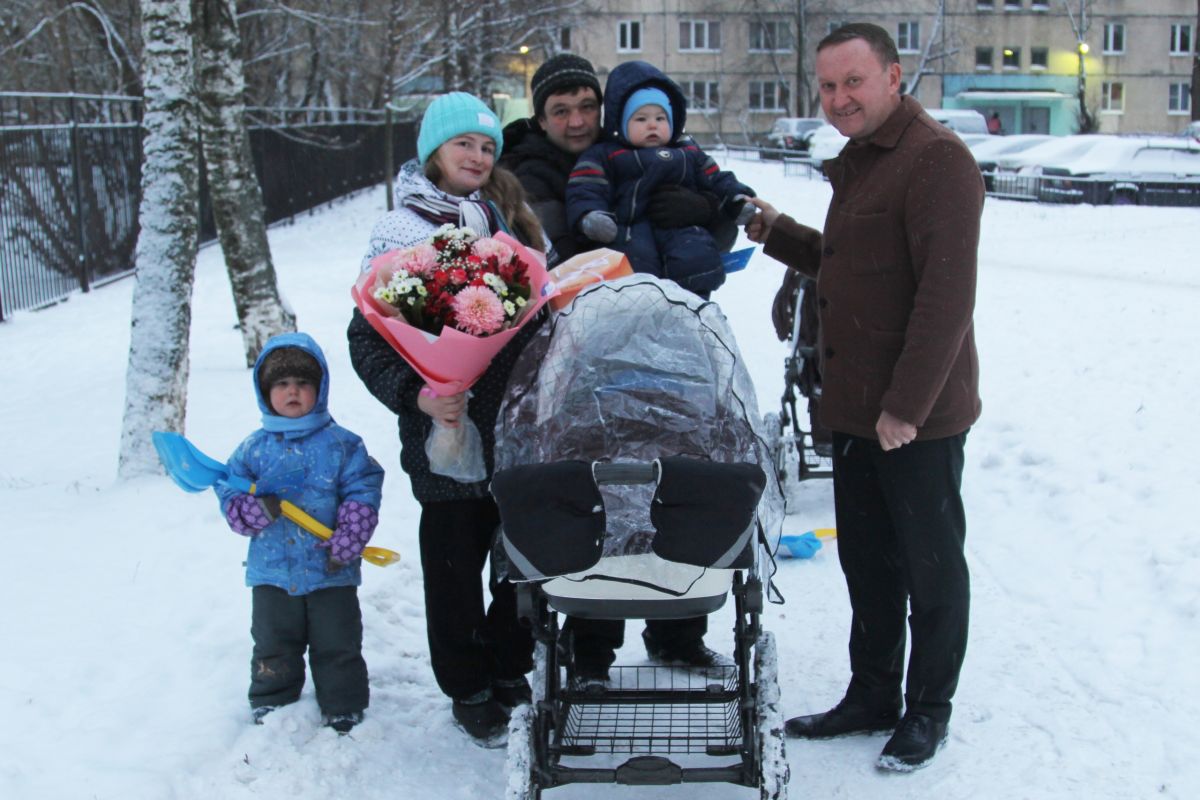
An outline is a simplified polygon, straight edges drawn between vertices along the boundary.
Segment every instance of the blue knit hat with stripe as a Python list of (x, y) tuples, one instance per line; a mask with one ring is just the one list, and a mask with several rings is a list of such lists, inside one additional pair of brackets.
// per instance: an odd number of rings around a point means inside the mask
[[(653, 87), (645, 87), (632, 92), (625, 104), (622, 113), (621, 132), (628, 141), (628, 122), (637, 110), (647, 105), (657, 105), (664, 110), (673, 134), (674, 126), (672, 109), (670, 101), (666, 93), (660, 89)], [(667, 139), (672, 139), (673, 135), (669, 135)]]
[(443, 143), (457, 136), (468, 133), (476, 133), (491, 137), (495, 143), (495, 155), (498, 160), (501, 153), (503, 136), (499, 119), (481, 100), (466, 92), (452, 92), (436, 98), (428, 107), (423, 117), (417, 141), (418, 160), (424, 165), (428, 159)]

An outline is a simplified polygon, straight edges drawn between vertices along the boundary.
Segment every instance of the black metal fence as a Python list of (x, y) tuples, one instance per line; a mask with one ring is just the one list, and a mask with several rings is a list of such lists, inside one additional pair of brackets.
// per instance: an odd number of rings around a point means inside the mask
[[(53, 303), (72, 293), (132, 273), (137, 231), (141, 154), (140, 99), (125, 97), (0, 93), (0, 322), (15, 311)], [(252, 109), (248, 111), (250, 145), (262, 191), (267, 224), (278, 222), (384, 179), (388, 133), (398, 160), (415, 155), (415, 122), (387, 125), (383, 111), (352, 109)], [(200, 191), (201, 241), (216, 238), (203, 159)]]

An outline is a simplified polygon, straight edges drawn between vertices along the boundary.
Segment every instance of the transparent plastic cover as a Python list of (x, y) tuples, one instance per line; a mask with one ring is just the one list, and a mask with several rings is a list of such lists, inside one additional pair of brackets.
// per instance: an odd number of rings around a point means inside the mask
[[(775, 550), (783, 517), (783, 498), (766, 442), (754, 389), (727, 321), (717, 304), (704, 300), (672, 283), (643, 274), (591, 286), (543, 326), (517, 360), (497, 422), (496, 468), (568, 460), (623, 462), (651, 461), (662, 456), (683, 455), (727, 463), (748, 462), (759, 464), (767, 475), (767, 488), (757, 510), (771, 553)], [(648, 553), (654, 532), (648, 513), (654, 485), (601, 487), (607, 519), (604, 556)], [(553, 487), (545, 487), (548, 498), (553, 496)]]

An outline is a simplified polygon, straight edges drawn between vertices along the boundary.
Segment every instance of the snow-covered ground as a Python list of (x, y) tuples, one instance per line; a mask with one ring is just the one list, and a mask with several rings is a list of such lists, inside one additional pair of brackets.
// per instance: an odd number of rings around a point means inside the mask
[[(495, 798), (503, 796), (504, 752), (475, 748), (455, 729), (428, 667), (416, 546), (417, 508), (398, 464), (395, 419), (366, 393), (349, 365), (344, 333), (351, 306), (348, 292), (372, 222), (383, 210), (382, 188), (341, 202), (270, 234), (282, 286), (301, 323), (325, 348), (332, 371), (331, 411), (389, 468), (377, 544), (402, 551), (403, 561), (385, 570), (364, 566), (363, 604), (373, 701), (366, 721), (345, 739), (321, 727), (311, 692), (258, 728), (248, 722), (249, 592), (243, 585), (244, 540), (226, 529), (212, 494), (186, 495), (163, 477), (115, 483), (133, 281), (119, 282), (44, 311), (19, 313), (0, 327), (0, 505), (4, 527), (0, 680), (0, 797), (17, 800), (185, 798)], [(873, 767), (883, 737), (788, 743), (792, 798), (1193, 798), (1199, 796), (1200, 539), (1194, 503), (1200, 492), (1194, 403), (1200, 394), (1200, 361), (1194, 354), (1200, 304), (1200, 209), (1052, 207), (989, 200), (985, 210), (976, 321), (983, 373), (984, 415), (968, 439), (965, 483), (973, 589), (972, 636), (948, 745), (930, 768), (909, 776), (881, 775)], [(768, 608), (764, 621), (778, 639), (784, 710), (789, 716), (824, 709), (839, 698), (847, 677), (848, 604), (833, 545), (811, 560), (784, 562), (775, 578), (788, 603)], [(221, 459), (259, 422), (219, 251), (202, 252), (195, 285), (187, 436)], [(777, 409), (785, 350), (771, 330), (768, 310), (783, 267), (760, 254), (715, 295), (733, 323), (765, 411)], [(803, 221), (820, 226), (829, 197), (827, 183), (782, 175), (780, 165), (733, 161), (726, 164), (763, 196)], [(757, 794), (725, 784), (635, 789), (580, 785), (547, 791), (547, 798), (751, 798)], [(827, 482), (795, 487), (789, 533), (834, 524)], [(717, 612), (708, 643), (729, 652), (731, 615)], [(630, 623), (623, 662), (643, 663), (638, 624)]]

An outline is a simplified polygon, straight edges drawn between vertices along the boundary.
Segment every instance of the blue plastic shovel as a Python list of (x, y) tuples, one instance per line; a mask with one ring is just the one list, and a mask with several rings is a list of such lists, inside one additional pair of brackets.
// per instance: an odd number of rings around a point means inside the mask
[[(256, 483), (232, 474), (226, 465), (206, 455), (178, 432), (152, 432), (152, 441), (161, 461), (169, 476), (180, 488), (192, 493), (201, 492), (221, 482), (239, 491), (258, 496), (273, 495), (280, 499), (280, 513), (303, 529), (323, 540), (331, 539), (333, 533), (331, 529), (283, 497), (295, 492), (303, 474), (302, 470), (291, 472), (272, 480)], [(362, 552), (363, 559), (378, 566), (387, 566), (399, 560), (400, 556), (397, 552), (384, 548), (367, 546)]]

